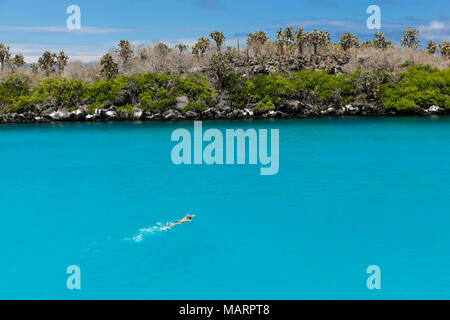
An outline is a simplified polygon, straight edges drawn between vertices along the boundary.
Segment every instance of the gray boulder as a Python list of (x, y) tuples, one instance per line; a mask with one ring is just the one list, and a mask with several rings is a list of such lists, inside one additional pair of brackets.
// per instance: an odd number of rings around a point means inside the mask
[(179, 116), (178, 113), (173, 110), (169, 110), (163, 113), (163, 118), (166, 120), (176, 120), (178, 117)]
[(184, 95), (185, 96), (180, 96), (176, 98), (176, 108), (179, 110), (183, 110), (189, 103), (189, 99), (188, 97)]
[(213, 107), (212, 107), (208, 109), (203, 112), (204, 115), (210, 118), (214, 118), (215, 114), (217, 114), (219, 112), (217, 108)]
[(81, 121), (79, 120), (84, 120), (86, 116), (86, 112), (82, 109), (78, 108), (78, 109), (70, 113), (70, 118), (74, 120)]
[(64, 121), (69, 120), (71, 115), (69, 111), (65, 109), (62, 109), (55, 111), (50, 114), (50, 118), (55, 121)]
[(51, 108), (44, 109), (41, 113), (41, 117), (44, 117), (48, 119), (51, 119), (51, 116), (50, 116), (53, 112), (57, 111), (57, 108), (53, 107), (49, 107)]
[(300, 101), (296, 100), (289, 100), (287, 101), (286, 102), (286, 110), (287, 112), (292, 114), (296, 114), (299, 110)]
[(152, 115), (146, 117), (146, 119), (151, 120), (160, 120), (161, 118), (161, 114), (159, 113), (155, 113), (151, 114)]
[(130, 118), (130, 115), (128, 111), (126, 110), (121, 110), (118, 115), (119, 118), (123, 120), (126, 120)]
[(194, 119), (198, 117), (198, 114), (194, 111), (190, 110), (186, 112), (185, 115), (187, 119)]
[(116, 97), (114, 101), (114, 105), (119, 106), (124, 106), (128, 104), (130, 105), (134, 105), (137, 103), (139, 95), (139, 90), (136, 83), (135, 82), (131, 82), (121, 89), (119, 93)]

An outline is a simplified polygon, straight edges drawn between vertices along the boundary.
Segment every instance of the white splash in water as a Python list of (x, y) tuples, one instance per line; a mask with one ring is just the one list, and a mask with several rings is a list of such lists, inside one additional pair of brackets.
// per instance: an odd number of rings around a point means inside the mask
[(159, 232), (167, 231), (171, 229), (169, 226), (173, 224), (170, 222), (168, 222), (164, 224), (162, 223), (158, 223), (154, 226), (150, 228), (145, 229), (141, 229), (139, 230), (139, 234), (131, 238), (125, 238), (125, 240), (139, 242), (143, 241), (146, 236), (149, 235)]

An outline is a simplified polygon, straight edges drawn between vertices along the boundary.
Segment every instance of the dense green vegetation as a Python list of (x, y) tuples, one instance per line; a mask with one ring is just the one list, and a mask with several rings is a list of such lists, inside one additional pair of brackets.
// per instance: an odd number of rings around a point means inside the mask
[(226, 87), (235, 106), (242, 107), (250, 103), (256, 103), (265, 110), (275, 109), (283, 99), (295, 99), (337, 107), (341, 107), (348, 103), (357, 101), (381, 104), (387, 109), (392, 109), (400, 111), (435, 105), (446, 108), (450, 108), (450, 69), (440, 71), (426, 66), (418, 65), (409, 68), (397, 77), (387, 72), (381, 71), (364, 72), (360, 70), (348, 75), (330, 75), (325, 72), (307, 70), (291, 74), (277, 75), (260, 75), (251, 79), (243, 80), (231, 74), (226, 79)]
[[(201, 111), (214, 106), (225, 98), (233, 108), (249, 108), (259, 111), (283, 110), (297, 101), (316, 106), (320, 109), (341, 108), (348, 104), (363, 103), (384, 107), (390, 110), (406, 112), (435, 105), (450, 110), (450, 71), (448, 62), (450, 57), (450, 45), (446, 40), (439, 44), (429, 41), (425, 51), (420, 49), (419, 31), (408, 27), (404, 32), (400, 43), (406, 50), (400, 61), (390, 57), (372, 65), (364, 63), (377, 60), (377, 55), (396, 54), (391, 41), (380, 31), (375, 34), (372, 41), (367, 40), (361, 44), (357, 35), (347, 32), (341, 35), (338, 43), (332, 45), (330, 34), (325, 31), (314, 30), (307, 32), (301, 26), (296, 29), (290, 26), (278, 30), (274, 41), (263, 32), (257, 31), (248, 35), (246, 51), (241, 51), (239, 46), (223, 48), (226, 39), (221, 31), (212, 31), (208, 37), (200, 37), (189, 54), (187, 45), (177, 44), (178, 53), (161, 42), (153, 48), (140, 48), (135, 51), (129, 41), (121, 40), (116, 49), (103, 56), (94, 75), (87, 77), (67, 77), (68, 57), (62, 50), (57, 54), (46, 50), (36, 65), (26, 66), (22, 54), (12, 57), (9, 46), (0, 43), (0, 87), (0, 112), (21, 113), (31, 111), (36, 114), (51, 107), (73, 110), (84, 105), (91, 114), (96, 108), (132, 111), (134, 106), (144, 110), (164, 112), (172, 108)], [(371, 55), (358, 59), (358, 49), (368, 51)], [(433, 66), (418, 64), (424, 61)], [(353, 65), (345, 70), (351, 60)]]
[(118, 96), (122, 94), (135, 94), (138, 98), (139, 107), (145, 110), (157, 110), (164, 111), (175, 105), (177, 96), (186, 95), (189, 99), (189, 103), (185, 109), (204, 110), (212, 103), (213, 90), (204, 76), (194, 74), (190, 75), (172, 76), (165, 74), (145, 74), (128, 77), (124, 76), (100, 81), (90, 84), (81, 81), (64, 79), (48, 78), (41, 81), (34, 88), (30, 89), (30, 79), (26, 77), (10, 77), (0, 84), (0, 109), (4, 112), (24, 112), (38, 106), (47, 106), (64, 107), (71, 111), (82, 105), (89, 105), (90, 111), (102, 107), (107, 103), (120, 107), (130, 108), (129, 101), (118, 100)]
[(238, 107), (242, 107), (250, 103), (256, 103), (265, 110), (273, 110), (280, 104), (283, 99), (306, 99), (312, 102), (324, 104), (341, 105), (351, 100), (355, 90), (352, 86), (351, 76), (338, 76), (325, 73), (327, 72), (306, 70), (301, 72), (279, 75), (275, 74), (265, 75), (259, 75), (250, 79), (243, 80), (232, 74), (227, 77), (226, 82), (226, 88), (230, 93), (234, 106)]
[(411, 67), (405, 72), (401, 74), (398, 81), (394, 83), (387, 83), (382, 86), (381, 100), (388, 109), (404, 110), (413, 109), (420, 107), (427, 107), (432, 105), (436, 105), (441, 107), (450, 108), (450, 69), (442, 70), (433, 69), (427, 66), (420, 65)]
[[(251, 105), (255, 108), (267, 111), (277, 109), (284, 101), (292, 99), (328, 106), (339, 107), (355, 101), (382, 104), (387, 108), (401, 111), (434, 105), (450, 109), (450, 69), (439, 70), (423, 65), (413, 65), (398, 75), (377, 71), (365, 72), (360, 70), (347, 75), (334, 75), (321, 71), (306, 70), (293, 73), (258, 75), (250, 78), (242, 77), (230, 72), (225, 76), (223, 92), (228, 96), (233, 107), (242, 108)], [(177, 97), (186, 96), (190, 99), (185, 109), (202, 111), (213, 105), (217, 94), (207, 77), (199, 74), (175, 75), (150, 74), (126, 76), (97, 81), (91, 84), (75, 80), (48, 78), (41, 81), (31, 89), (30, 79), (23, 77), (11, 77), (0, 83), (0, 109), (4, 112), (24, 112), (40, 106), (64, 107), (72, 111), (80, 105), (89, 105), (91, 113), (96, 108), (113, 105), (117, 108), (131, 110), (131, 103), (145, 110), (155, 110), (164, 111), (176, 106)], [(131, 94), (137, 99), (131, 102), (128, 98)]]

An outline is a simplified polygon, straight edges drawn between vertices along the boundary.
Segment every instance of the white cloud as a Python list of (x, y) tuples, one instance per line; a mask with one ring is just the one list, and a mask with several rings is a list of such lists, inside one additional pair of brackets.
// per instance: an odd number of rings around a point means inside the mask
[(445, 29), (445, 25), (446, 26), (444, 22), (434, 21), (432, 21), (430, 27), (432, 28), (430, 29), (436, 30), (440, 30)]
[(428, 40), (439, 41), (439, 42), (444, 40), (449, 41), (450, 41), (450, 23), (441, 21), (433, 20), (435, 21), (431, 21), (428, 25), (424, 25), (420, 26), (417, 28), (420, 32), (420, 37), (425, 39)]
[(188, 45), (191, 47), (196, 43), (198, 39), (196, 38), (181, 38), (177, 39), (172, 39), (152, 40), (137, 40), (131, 41), (132, 45), (136, 46), (144, 46), (148, 45), (152, 46), (157, 44), (161, 42), (164, 43), (170, 47), (173, 47), (178, 44), (183, 44)]
[[(178, 39), (173, 39), (151, 40), (141, 40), (131, 41), (132, 45), (136, 47), (140, 46), (144, 46), (148, 45), (153, 46), (161, 42), (173, 48), (178, 44), (183, 44), (188, 45), (191, 49), (197, 42), (199, 38), (180, 38)], [(227, 38), (224, 44), (224, 47), (230, 46), (231, 47), (237, 47), (237, 38)], [(240, 40), (241, 47), (244, 43), (245, 45), (246, 38)], [(211, 41), (211, 47), (215, 47), (214, 41), (210, 39)]]
[(69, 56), (69, 62), (77, 61), (81, 61), (85, 63), (93, 62), (98, 60), (107, 52), (110, 47), (108, 43), (102, 43), (95, 45), (65, 45), (49, 44), (27, 43), (17, 43), (11, 46), (11, 52), (14, 54), (20, 53), (24, 55), (25, 61), (28, 63), (35, 63), (46, 50), (53, 52), (59, 52), (60, 50), (64, 50), (65, 54)]
[[(100, 60), (102, 56), (86, 56), (76, 55), (74, 56), (70, 56), (69, 61), (70, 62), (81, 61), (79, 62), (88, 63), (95, 62)], [(24, 56), (26, 63), (37, 63), (37, 62), (40, 57), (41, 56), (28, 55), (26, 55)]]
[(82, 26), (80, 30), (70, 30), (64, 26), (20, 26), (4, 25), (0, 25), (0, 31), (19, 32), (36, 33), (34, 32), (43, 33), (65, 33), (88, 34), (105, 34), (112, 33), (129, 32), (133, 32), (137, 30), (133, 29), (109, 28), (96, 27), (88, 26)]

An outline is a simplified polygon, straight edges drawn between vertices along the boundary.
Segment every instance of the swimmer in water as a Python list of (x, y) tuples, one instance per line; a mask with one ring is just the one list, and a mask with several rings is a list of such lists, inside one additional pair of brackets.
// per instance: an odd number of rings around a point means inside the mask
[(169, 229), (177, 225), (183, 224), (183, 223), (187, 222), (191, 222), (192, 220), (195, 216), (196, 215), (187, 215), (187, 216), (180, 220), (174, 223), (173, 223), (168, 227)]

